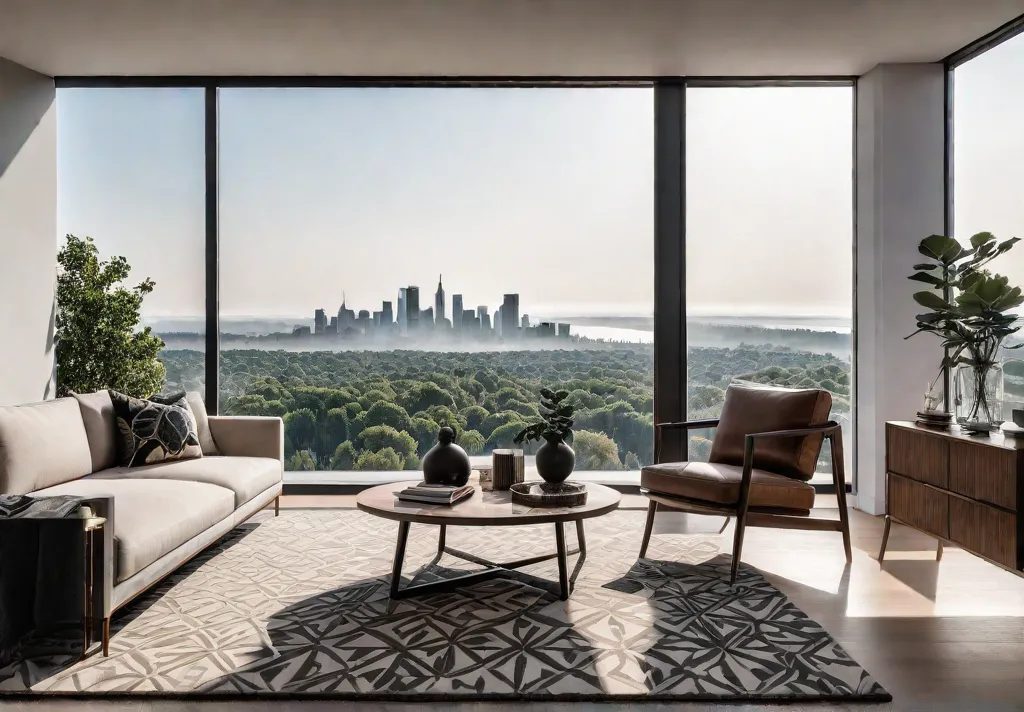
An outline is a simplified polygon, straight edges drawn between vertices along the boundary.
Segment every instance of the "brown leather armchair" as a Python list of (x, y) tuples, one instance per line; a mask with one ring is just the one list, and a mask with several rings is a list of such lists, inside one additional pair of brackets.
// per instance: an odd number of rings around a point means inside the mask
[[(828, 418), (832, 403), (830, 392), (818, 389), (796, 389), (732, 385), (727, 389), (721, 418), (655, 425), (655, 464), (642, 468), (641, 490), (650, 500), (640, 557), (646, 555), (657, 510), (664, 508), (700, 514), (735, 516), (737, 520), (732, 557), (731, 584), (735, 584), (746, 526), (841, 531), (848, 563), (852, 558), (845, 493), (845, 479), (841, 428)], [(663, 432), (667, 429), (701, 429), (716, 428), (708, 462), (660, 463)], [(816, 492), (809, 482), (814, 473), (817, 459), (825, 438), (830, 441), (834, 480), (839, 507), (840, 521), (810, 517)]]

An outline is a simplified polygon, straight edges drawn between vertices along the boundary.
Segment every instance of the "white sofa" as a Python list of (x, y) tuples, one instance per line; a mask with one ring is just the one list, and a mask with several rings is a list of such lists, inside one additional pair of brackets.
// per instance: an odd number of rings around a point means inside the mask
[[(0, 494), (75, 495), (84, 497), (108, 521), (97, 545), (94, 617), (102, 620), (103, 654), (108, 652), (110, 618), (113, 612), (156, 583), (252, 515), (273, 503), (277, 513), (284, 465), (283, 422), (278, 418), (244, 417), (207, 417), (200, 400), (196, 408), (204, 457), (131, 468), (116, 467), (116, 424), (109, 394), (102, 392), (25, 405), (0, 407)], [(191, 404), (198, 400), (197, 394), (188, 394)]]

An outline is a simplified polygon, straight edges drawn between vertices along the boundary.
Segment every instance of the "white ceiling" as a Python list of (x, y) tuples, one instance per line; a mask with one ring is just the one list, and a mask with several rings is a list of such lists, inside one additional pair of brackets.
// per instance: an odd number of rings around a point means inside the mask
[(1024, 12), (1024, 0), (0, 0), (0, 55), (49, 75), (228, 75), (653, 76), (858, 75), (880, 62), (935, 62)]

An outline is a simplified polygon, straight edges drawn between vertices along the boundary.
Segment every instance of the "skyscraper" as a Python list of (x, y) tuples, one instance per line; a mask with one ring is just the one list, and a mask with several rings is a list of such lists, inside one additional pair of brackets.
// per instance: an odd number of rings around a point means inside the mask
[(339, 335), (344, 335), (348, 329), (354, 329), (356, 320), (354, 311), (347, 308), (344, 293), (343, 295), (343, 302), (338, 313), (338, 331)]
[(400, 288), (397, 300), (398, 314), (397, 318), (398, 322), (399, 330), (404, 333), (408, 329), (407, 310), (407, 288)]
[(530, 324), (529, 315), (523, 314), (521, 322), (521, 327), (524, 332), (530, 328)]
[(502, 314), (501, 318), (502, 326), (501, 331), (504, 338), (512, 338), (518, 333), (519, 325), (519, 294), (505, 294), (501, 310)]
[(495, 310), (494, 323), (494, 330), (496, 335), (500, 337), (502, 334), (503, 310), (502, 306), (500, 306)]
[(407, 330), (411, 332), (416, 331), (419, 327), (421, 314), (419, 304), (419, 290), (417, 286), (410, 286), (406, 288), (406, 310)]
[(420, 325), (424, 328), (431, 328), (434, 324), (434, 320), (433, 307), (429, 307), (420, 312)]
[(327, 318), (324, 309), (315, 309), (314, 332), (317, 335), (324, 335), (326, 332)]
[(441, 276), (439, 273), (439, 280), (434, 302), (434, 311), (433, 313), (437, 324), (439, 325), (443, 324), (445, 317), (445, 293), (442, 285)]
[(463, 297), (460, 293), (453, 295), (453, 301), (452, 324), (454, 329), (460, 329), (462, 325), (463, 301)]
[(394, 320), (394, 316), (392, 306), (392, 302), (388, 301), (382, 301), (381, 320), (381, 325), (387, 329), (392, 327)]

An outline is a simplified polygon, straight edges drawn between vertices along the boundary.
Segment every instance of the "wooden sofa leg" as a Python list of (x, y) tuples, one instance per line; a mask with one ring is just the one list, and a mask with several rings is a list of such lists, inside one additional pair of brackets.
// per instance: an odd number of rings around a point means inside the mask
[(655, 500), (650, 500), (643, 538), (641, 548), (639, 554), (639, 558), (645, 558), (653, 528), (654, 520), (659, 505)]
[(103, 618), (102, 633), (102, 653), (104, 657), (109, 657), (110, 624), (110, 616)]
[(280, 496), (279, 496), (275, 498), (274, 503), (274, 513), (275, 517), (279, 516), (279, 508)]

